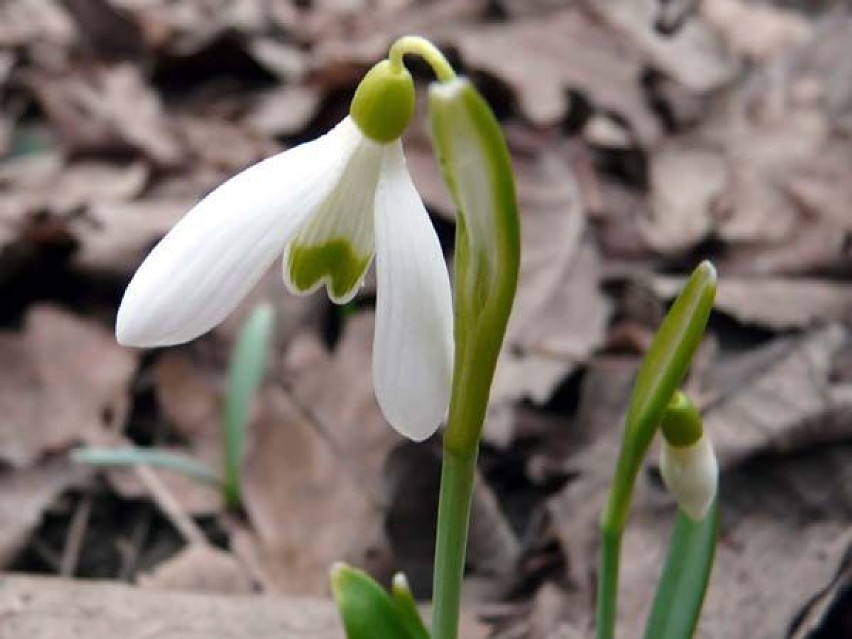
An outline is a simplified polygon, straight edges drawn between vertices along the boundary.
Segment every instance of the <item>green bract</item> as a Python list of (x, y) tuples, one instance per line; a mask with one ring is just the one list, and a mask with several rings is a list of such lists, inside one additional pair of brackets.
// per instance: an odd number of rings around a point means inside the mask
[(498, 122), (485, 101), (467, 79), (461, 78), (431, 85), (429, 103), (434, 145), (444, 178), (459, 210), (456, 233), (455, 311), (456, 365), (445, 445), (459, 452), (470, 451), (478, 442), (493, 375), (516, 289), (520, 258), (520, 230), (510, 156)]
[(673, 447), (687, 447), (698, 441), (703, 433), (702, 419), (695, 406), (683, 392), (677, 390), (663, 413), (660, 428), (667, 442)]
[(347, 639), (428, 639), (429, 633), (423, 624), (405, 580), (398, 577), (394, 580), (393, 597), (389, 594), (367, 574), (342, 563), (338, 563), (332, 568), (331, 575), (332, 591), (344, 624)]
[(663, 413), (673, 394), (684, 377), (697, 347), (701, 340), (714, 301), (716, 289), (716, 270), (710, 262), (704, 261), (691, 274), (656, 334), (639, 370), (628, 410), (625, 448), (631, 448), (644, 454), (658, 426)]
[(411, 75), (405, 67), (394, 68), (387, 59), (375, 65), (364, 77), (357, 89), (350, 107), (350, 115), (365, 136), (378, 143), (389, 143), (400, 137), (413, 117), (415, 101), (414, 85)]

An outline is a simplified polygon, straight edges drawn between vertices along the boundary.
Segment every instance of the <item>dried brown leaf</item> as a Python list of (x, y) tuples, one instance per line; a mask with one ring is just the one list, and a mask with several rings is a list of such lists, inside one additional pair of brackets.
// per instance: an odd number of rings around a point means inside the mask
[[(716, 308), (743, 323), (775, 330), (805, 329), (816, 325), (847, 320), (852, 314), (852, 285), (813, 278), (788, 278), (780, 277), (746, 278), (723, 275), (720, 279), (715, 302)], [(656, 277), (652, 285), (657, 294), (671, 300), (681, 288), (683, 278)]]
[(159, 97), (148, 85), (138, 68), (129, 64), (119, 64), (100, 69), (90, 77), (80, 74), (52, 77), (37, 72), (31, 76), (30, 83), (41, 106), (69, 149), (83, 151), (107, 151), (117, 148), (130, 148), (141, 152), (158, 165), (175, 166), (183, 160), (184, 152), (165, 115)]
[(726, 51), (717, 35), (700, 19), (689, 20), (674, 36), (666, 36), (656, 31), (654, 25), (658, 10), (658, 0), (584, 0), (584, 4), (590, 12), (598, 16), (617, 33), (625, 37), (645, 63), (670, 76), (690, 91), (701, 94), (720, 89), (733, 81), (739, 69), (738, 61)]
[(347, 559), (362, 564), (363, 545), (374, 536), (380, 518), (375, 506), (360, 488), (338, 452), (282, 391), (269, 388), (263, 395), (260, 415), (250, 433), (250, 445), (243, 478), (244, 504), (255, 530), (261, 564), (277, 590), (285, 593), (320, 594), (327, 592), (328, 570), (334, 561)]
[(216, 637), (220, 639), (301, 639), (308, 636), (318, 639), (341, 639), (343, 634), (335, 607), (331, 602), (304, 598), (240, 597), (154, 591), (107, 583), (90, 584), (33, 577), (5, 576), (0, 579), (0, 615), (4, 619), (3, 632), (10, 637), (27, 637), (31, 639), (54, 639), (60, 636), (69, 639), (111, 639), (118, 636), (128, 639)]
[(808, 41), (813, 32), (811, 24), (804, 18), (797, 14), (771, 5), (757, 5), (736, 0), (705, 0), (698, 4), (700, 13), (710, 26), (720, 33), (732, 51), (750, 60), (760, 62), (785, 52)]
[(351, 317), (345, 323), (342, 334), (334, 352), (330, 355), (313, 333), (305, 331), (295, 337), (287, 354), (283, 374), (295, 400), (307, 411), (335, 449), (345, 456), (344, 461), (360, 480), (364, 489), (376, 499), (380, 496), (384, 463), (389, 451), (403, 439), (387, 424), (377, 404), (372, 383), (372, 347), (374, 327), (374, 317), (372, 313), (363, 312)]
[(244, 121), (248, 127), (262, 134), (269, 136), (292, 135), (303, 129), (313, 118), (320, 106), (321, 100), (321, 94), (313, 87), (301, 85), (288, 85), (262, 93), (247, 115)]
[(66, 47), (71, 44), (77, 35), (73, 21), (61, 4), (55, 0), (47, 0), (35, 3), (18, 0), (11, 0), (0, 5), (0, 47), (9, 48), (28, 45), (40, 41)]
[(216, 594), (245, 594), (253, 591), (251, 581), (240, 564), (232, 554), (207, 545), (191, 544), (174, 557), (162, 563), (151, 573), (140, 575), (138, 582), (143, 588), (155, 590), (182, 591)]
[[(814, 331), (793, 343), (792, 348), (773, 361), (761, 362), (763, 368), (750, 367), (741, 371), (745, 378), (717, 375), (726, 386), (716, 389), (716, 399), (705, 412), (705, 427), (712, 436), (722, 465), (734, 464), (759, 452), (793, 450), (816, 443), (836, 441), (848, 435), (850, 424), (850, 393), (831, 383), (832, 360), (847, 340), (846, 332), (839, 326), (832, 325)], [(771, 346), (774, 355), (780, 349)]]
[(639, 139), (649, 144), (660, 136), (659, 123), (650, 111), (642, 95), (640, 81), (642, 66), (634, 51), (622, 44), (615, 35), (596, 24), (580, 11), (569, 9), (539, 17), (466, 31), (458, 35), (456, 43), (466, 64), (501, 79), (515, 90), (520, 109), (534, 125), (548, 125), (558, 123), (569, 110), (568, 89), (587, 95), (596, 108), (618, 114), (627, 121)]
[(127, 274), (135, 269), (150, 249), (189, 209), (194, 204), (191, 200), (148, 198), (136, 201), (116, 202), (95, 201), (83, 216), (74, 218), (70, 223), (71, 232), (79, 239), (80, 246), (74, 257), (75, 263), (84, 269), (96, 272)]
[(0, 460), (18, 467), (27, 466), (46, 453), (60, 451), (75, 444), (102, 440), (122, 425), (128, 406), (128, 388), (137, 365), (137, 355), (117, 345), (111, 333), (93, 322), (76, 317), (54, 307), (37, 305), (27, 314), (23, 334), (3, 334), (0, 340), (0, 361), (5, 374), (0, 377), (0, 410), (6, 417), (0, 430)]
[[(161, 450), (188, 456), (204, 464), (215, 472), (221, 472), (224, 458), (222, 424), (222, 380), (212, 371), (182, 351), (168, 351), (157, 360), (153, 372), (157, 402), (168, 425), (187, 443), (183, 446), (157, 446)], [(208, 515), (220, 512), (225, 507), (221, 492), (215, 487), (171, 470), (157, 470), (158, 478), (183, 511), (192, 515)], [(150, 497), (149, 489), (137, 475), (122, 468), (107, 471), (107, 477), (113, 489), (123, 497), (129, 499)]]
[(53, 458), (26, 469), (13, 469), (0, 472), (0, 566), (6, 567), (16, 555), (27, 543), (31, 534), (41, 520), (43, 513), (63, 491), (82, 482), (92, 471), (85, 468), (73, 466), (67, 458)]
[(657, 252), (668, 254), (686, 251), (705, 239), (713, 228), (712, 207), (724, 190), (728, 179), (725, 160), (718, 151), (679, 143), (663, 145), (652, 155), (650, 168), (651, 204), (650, 217), (641, 228), (645, 241)]

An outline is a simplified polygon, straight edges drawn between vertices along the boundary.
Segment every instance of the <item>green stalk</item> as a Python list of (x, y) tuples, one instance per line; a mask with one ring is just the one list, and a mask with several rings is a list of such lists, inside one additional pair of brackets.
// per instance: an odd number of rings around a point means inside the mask
[(459, 454), (445, 447), (443, 461), (437, 525), (437, 536), (434, 571), (432, 633), (433, 639), (456, 639), (458, 633), (461, 592), (466, 552), (470, 512), (478, 452), (475, 447), (470, 454)]
[(600, 527), (601, 533), (601, 548), (596, 617), (597, 639), (614, 639), (617, 607), (617, 600), (622, 537), (630, 506), (633, 485), (641, 460), (631, 459), (626, 450), (622, 449), (607, 503), (601, 519)]
[(597, 639), (613, 639), (615, 634), (615, 627), (617, 604), (617, 595), (621, 548), (622, 530), (614, 529), (602, 529), (601, 540), (601, 554), (597, 601), (597, 619), (596, 623), (597, 633)]

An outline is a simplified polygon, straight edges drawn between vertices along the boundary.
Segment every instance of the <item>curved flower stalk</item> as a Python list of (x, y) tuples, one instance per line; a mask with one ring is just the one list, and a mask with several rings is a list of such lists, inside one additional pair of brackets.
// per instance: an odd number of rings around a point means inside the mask
[(267, 159), (234, 176), (201, 200), (160, 242), (141, 265), (126, 290), (118, 314), (116, 332), (120, 344), (150, 348), (187, 342), (218, 325), (241, 301), (277, 258), (284, 256), (284, 282), (295, 294), (308, 294), (324, 286), (331, 300), (340, 305), (354, 298), (375, 255), (377, 266), (377, 300), (373, 366), (374, 384), (379, 405), (391, 426), (416, 442), (432, 435), (447, 412), (451, 383), (453, 351), (452, 303), (450, 284), (439, 241), (408, 172), (399, 138), (411, 120), (414, 107), (413, 79), (399, 61), (385, 60), (371, 69), (357, 89), (348, 116), (326, 135)]

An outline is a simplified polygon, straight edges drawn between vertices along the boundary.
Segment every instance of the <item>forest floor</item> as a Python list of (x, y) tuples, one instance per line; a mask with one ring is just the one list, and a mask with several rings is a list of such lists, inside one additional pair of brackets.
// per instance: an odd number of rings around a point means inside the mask
[[(100, 581), (89, 590), (31, 577), (0, 578), (0, 638), (99, 636), (86, 610), (114, 611), (118, 621), (100, 632), (135, 639), (132, 606), (184, 629), (183, 610), (206, 622), (191, 632), (247, 637), (271, 636), (289, 614), (313, 616), (309, 603), (279, 606), (276, 620), (245, 635), (213, 623), (204, 611), (224, 608), (254, 619), (270, 606), (267, 595), (328, 599), (328, 568), (344, 559), (385, 580), (401, 568), (420, 598), (429, 600), (440, 443), (408, 444), (385, 424), (370, 379), (375, 285), (371, 275), (354, 303), (338, 308), (320, 294), (298, 299), (285, 291), (277, 266), (225, 324), (189, 345), (147, 352), (119, 347), (112, 330), (122, 291), (144, 255), (202, 194), (252, 162), (324, 132), (345, 116), (355, 85), (396, 36), (414, 32), (432, 38), (482, 91), (503, 123), (517, 175), (523, 257), (519, 290), (493, 392), (481, 454), (467, 575), (468, 637), (589, 638), (594, 603), (596, 526), (614, 465), (626, 404), (638, 362), (683, 277), (704, 257), (714, 261), (720, 276), (716, 309), (686, 385), (704, 415), (721, 464), (722, 522), (715, 569), (698, 635), (701, 639), (840, 639), (852, 636), (852, 209), (852, 14), (841, 2), (765, 3), (736, 0), (460, 0), (318, 0), (298, 2), (263, 0), (5, 0), (0, 5), (0, 562), (2, 571)], [(251, 419), (241, 511), (227, 510), (218, 491), (169, 471), (140, 467), (105, 471), (72, 463), (68, 453), (79, 445), (141, 445), (186, 453), (216, 469), (222, 465), (221, 414), (229, 354), (240, 323), (261, 299), (276, 308), (274, 351)], [(652, 455), (638, 485), (624, 551), (619, 637), (640, 637), (674, 512)], [(451, 259), (455, 212), (433, 159), (423, 101), (404, 141), (409, 167)], [(38, 630), (26, 601), (56, 611), (57, 627)], [(338, 636), (327, 605), (317, 604), (315, 636)], [(430, 79), (427, 67), (412, 62), (421, 98)]]

